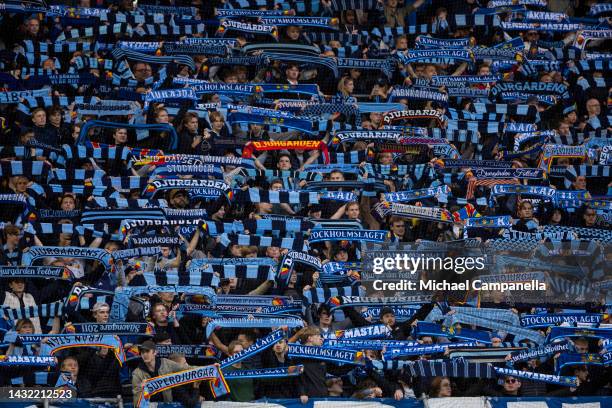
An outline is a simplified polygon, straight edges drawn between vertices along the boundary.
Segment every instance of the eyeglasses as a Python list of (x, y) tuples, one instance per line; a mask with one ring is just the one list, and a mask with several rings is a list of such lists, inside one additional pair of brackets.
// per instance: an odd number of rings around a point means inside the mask
[(512, 384), (517, 382), (517, 380), (513, 378), (509, 379), (507, 379), (506, 378), (505, 383), (509, 383)]

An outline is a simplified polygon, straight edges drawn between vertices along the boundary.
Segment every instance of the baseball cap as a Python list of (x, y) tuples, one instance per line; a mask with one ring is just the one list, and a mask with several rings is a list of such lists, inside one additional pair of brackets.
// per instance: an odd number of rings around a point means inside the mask
[(139, 350), (139, 351), (152, 350), (156, 350), (156, 346), (154, 342), (151, 340), (147, 340), (138, 346)]
[(380, 316), (379, 316), (381, 319), (384, 315), (389, 314), (395, 315), (394, 310), (390, 307), (386, 306), (381, 309)]

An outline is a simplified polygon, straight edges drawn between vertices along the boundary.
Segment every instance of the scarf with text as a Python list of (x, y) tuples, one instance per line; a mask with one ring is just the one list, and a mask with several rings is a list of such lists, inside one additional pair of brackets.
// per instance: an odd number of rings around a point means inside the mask
[(288, 343), (288, 357), (293, 358), (308, 359), (321, 360), (338, 364), (365, 365), (365, 358), (362, 352), (322, 346), (310, 346), (292, 343)]
[(538, 347), (511, 353), (510, 358), (506, 363), (511, 367), (515, 363), (528, 360), (547, 357), (566, 351), (569, 351), (573, 349), (572, 344), (568, 341), (559, 342), (543, 345)]
[(221, 369), (225, 368), (251, 357), (267, 349), (286, 337), (286, 332), (283, 330), (276, 330), (263, 338), (257, 339), (257, 341), (249, 347), (221, 361)]
[(206, 381), (210, 382), (212, 394), (216, 398), (231, 392), (226, 382), (221, 369), (218, 364), (202, 367), (195, 368), (150, 378), (142, 382), (142, 392), (137, 403), (137, 408), (145, 408), (149, 406), (149, 401), (152, 396), (160, 392), (184, 385), (200, 381)]
[(495, 372), (499, 377), (510, 376), (529, 380), (570, 387), (577, 387), (577, 377), (562, 376), (526, 371), (500, 367), (494, 367)]
[(59, 351), (70, 348), (81, 347), (100, 347), (109, 349), (113, 351), (120, 365), (125, 362), (125, 356), (121, 340), (116, 335), (96, 334), (64, 334), (60, 335), (44, 335), (47, 339), (45, 343), (42, 343), (41, 354), (46, 355), (52, 355)]
[(251, 318), (241, 317), (223, 317), (219, 319), (214, 319), (206, 326), (206, 333), (207, 339), (211, 335), (213, 331), (222, 328), (234, 327), (245, 328), (260, 328), (283, 327), (294, 328), (303, 326), (303, 321), (296, 317), (281, 317), (276, 316), (272, 317), (255, 317)]

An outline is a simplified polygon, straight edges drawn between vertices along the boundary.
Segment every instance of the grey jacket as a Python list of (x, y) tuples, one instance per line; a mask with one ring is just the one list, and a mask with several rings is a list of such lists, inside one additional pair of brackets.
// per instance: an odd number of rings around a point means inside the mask
[[(134, 406), (137, 406), (138, 401), (142, 392), (142, 382), (152, 377), (149, 373), (138, 367), (133, 371), (132, 378), (132, 387)], [(159, 375), (163, 375), (185, 370), (190, 369), (195, 367), (181, 365), (171, 360), (162, 357), (159, 369)], [(172, 389), (168, 389), (162, 392), (164, 402), (173, 402), (172, 395)]]

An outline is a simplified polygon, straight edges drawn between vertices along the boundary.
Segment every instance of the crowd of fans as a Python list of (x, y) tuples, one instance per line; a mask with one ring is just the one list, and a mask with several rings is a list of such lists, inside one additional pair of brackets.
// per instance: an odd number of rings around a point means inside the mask
[[(74, 3), (7, 2), (0, 10), (1, 229), (2, 355), (37, 357), (55, 335), (79, 333), (84, 323), (147, 322), (146, 330), (117, 334), (123, 358), (111, 347), (69, 347), (54, 353), (59, 363), (52, 369), (11, 363), (0, 374), (2, 385), (23, 386), (55, 385), (62, 373), (81, 398), (123, 396), (139, 404), (147, 379), (220, 362), (245, 351), (279, 327), (287, 334), (270, 347), (222, 368), (231, 392), (216, 397), (205, 382), (181, 385), (150, 396), (150, 400), (196, 405), (203, 400), (251, 401), (262, 398), (395, 398), (474, 396), (588, 396), (612, 394), (610, 343), (609, 250), (611, 217), (610, 142), (610, 6), (592, 1), (455, 1), (342, 0), (266, 1), (252, 0), (149, 2), (79, 0)], [(584, 264), (584, 252), (599, 272), (578, 277), (552, 267), (545, 275), (576, 289), (601, 280), (595, 295), (567, 290), (565, 299), (546, 303), (499, 300), (481, 304), (475, 293), (377, 304), (389, 294), (366, 292), (359, 278), (365, 272), (363, 238), (342, 238), (344, 232), (368, 230), (385, 231), (380, 243), (409, 246), (477, 243), (504, 250), (521, 250), (528, 261), (538, 248), (567, 244), (566, 254)], [(515, 362), (513, 370), (574, 378), (572, 386), (511, 375), (421, 375), (411, 366), (391, 367), (388, 362), (442, 361), (505, 367), (512, 354), (545, 345), (494, 325), (454, 322), (451, 316), (468, 307), (478, 310), (504, 310), (513, 315), (599, 315), (589, 331), (574, 331), (568, 351)], [(359, 364), (290, 355), (290, 344), (332, 348), (347, 330), (379, 324), (388, 327), (383, 335), (367, 337), (362, 347), (337, 346), (361, 352)], [(469, 356), (453, 358), (452, 348), (385, 358), (388, 348), (476, 341), (463, 349)], [(443, 332), (431, 334), (419, 324), (451, 319), (453, 327), (488, 333), (487, 341)], [(301, 366), (297, 374), (267, 379), (240, 374), (250, 370)], [(576, 322), (561, 320), (529, 329), (543, 339), (554, 325), (576, 328)], [(340, 239), (308, 240), (315, 228), (339, 232)], [(126, 295), (124, 313), (115, 314), (121, 288), (146, 288)], [(369, 305), (342, 304), (343, 295), (371, 301)], [(318, 262), (288, 262), (296, 251)], [(64, 269), (60, 276), (43, 276), (44, 266)], [(235, 324), (209, 326), (231, 316), (240, 322)], [(300, 318), (295, 326), (281, 323), (292, 315)], [(176, 291), (146, 291), (156, 284)], [(47, 334), (48, 338), (25, 341), (32, 334)], [(280, 324), (265, 325), (274, 318), (278, 306)]]

